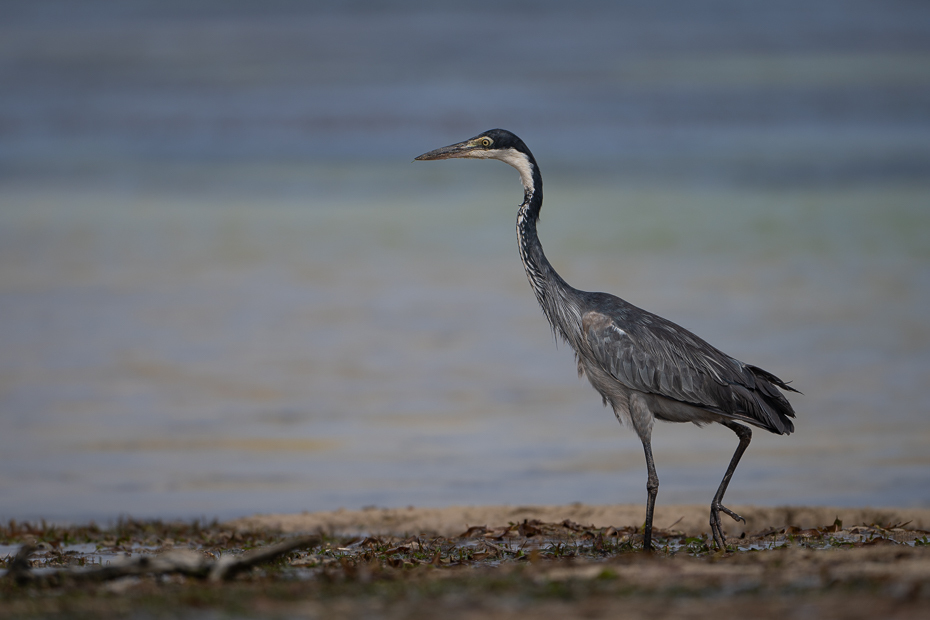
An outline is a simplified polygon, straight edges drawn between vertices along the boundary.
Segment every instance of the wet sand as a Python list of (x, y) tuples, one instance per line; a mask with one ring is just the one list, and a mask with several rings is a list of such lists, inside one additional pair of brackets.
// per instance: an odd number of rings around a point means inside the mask
[[(281, 515), (260, 515), (224, 523), (123, 520), (108, 530), (93, 525), (64, 527), (12, 522), (0, 528), (0, 549), (12, 554), (0, 579), (0, 617), (199, 617), (210, 613), (235, 617), (344, 618), (696, 618), (703, 617), (802, 618), (927, 618), (930, 610), (930, 509), (732, 506), (746, 516), (747, 524), (727, 524), (727, 552), (715, 551), (706, 532), (706, 505), (670, 505), (657, 507), (656, 552), (641, 552), (642, 505), (571, 505), (561, 506), (491, 506), (347, 510)], [(251, 568), (214, 580), (212, 567), (250, 561)], [(287, 552), (268, 554), (286, 545)]]
[[(227, 525), (239, 530), (274, 529), (286, 532), (324, 531), (340, 535), (421, 535), (456, 536), (475, 526), (497, 527), (524, 521), (562, 522), (566, 519), (584, 525), (599, 528), (641, 526), (645, 516), (645, 506), (632, 504), (612, 505), (579, 504), (561, 506), (456, 506), (441, 508), (377, 508), (284, 514), (258, 515), (231, 521)], [(909, 529), (930, 530), (930, 508), (850, 508), (807, 506), (764, 507), (732, 505), (728, 506), (746, 519), (745, 525), (725, 518), (724, 527), (728, 536), (739, 536), (743, 533), (792, 526), (804, 529), (830, 525), (838, 518), (845, 526), (876, 524), (887, 527), (906, 523)], [(705, 505), (657, 505), (654, 521), (655, 528), (681, 532), (687, 535), (698, 535), (709, 532), (709, 507)]]

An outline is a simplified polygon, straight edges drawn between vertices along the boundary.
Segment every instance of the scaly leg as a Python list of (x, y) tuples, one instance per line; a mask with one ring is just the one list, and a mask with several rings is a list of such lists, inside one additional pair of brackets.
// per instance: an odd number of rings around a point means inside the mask
[(655, 502), (659, 485), (659, 482), (654, 463), (651, 447), (651, 438), (645, 437), (643, 443), (648, 473), (647, 484), (647, 492), (648, 494), (643, 546), (644, 551), (652, 551), (652, 539), (653, 519)]
[(719, 513), (722, 511), (734, 519), (746, 523), (744, 518), (722, 505), (723, 498), (731, 478), (742, 456), (749, 445), (752, 435), (751, 429), (740, 424), (730, 421), (721, 423), (735, 432), (739, 438), (739, 444), (732, 458), (721, 483), (713, 499), (710, 514), (710, 525), (718, 550), (725, 551), (725, 537), (722, 531)]

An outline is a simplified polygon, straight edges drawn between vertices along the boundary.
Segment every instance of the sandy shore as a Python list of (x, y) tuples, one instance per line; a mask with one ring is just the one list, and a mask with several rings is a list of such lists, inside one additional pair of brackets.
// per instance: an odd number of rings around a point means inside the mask
[[(643, 505), (599, 505), (574, 504), (565, 506), (457, 506), (441, 508), (377, 508), (293, 514), (258, 515), (229, 522), (229, 526), (240, 530), (271, 528), (289, 532), (311, 532), (321, 530), (338, 534), (406, 534), (455, 536), (474, 526), (502, 526), (512, 522), (537, 519), (544, 522), (560, 522), (567, 519), (580, 524), (601, 527), (639, 526), (643, 523), (645, 510)], [(909, 529), (930, 530), (930, 508), (900, 508), (776, 507), (742, 506), (729, 506), (747, 519), (745, 525), (724, 517), (727, 536), (738, 536), (743, 532), (754, 532), (791, 525), (804, 529), (832, 524), (838, 517), (846, 527), (863, 524), (888, 526), (906, 523)], [(656, 507), (655, 522), (656, 528), (676, 530), (691, 535), (708, 532), (709, 507), (705, 505), (660, 505)]]
[[(668, 505), (658, 507), (659, 546), (655, 553), (643, 553), (636, 529), (645, 514), (641, 505), (596, 506), (575, 504), (566, 506), (501, 506), (346, 510), (286, 515), (261, 515), (226, 523), (176, 522), (124, 520), (110, 530), (87, 525), (65, 528), (40, 524), (0, 523), (0, 544), (19, 551), (4, 563), (10, 578), (0, 579), (0, 619), (64, 617), (250, 617), (493, 620), (591, 618), (752, 618), (782, 620), (787, 618), (923, 620), (930, 617), (930, 547), (926, 546), (930, 509), (733, 506), (747, 517), (747, 525), (727, 521), (728, 553), (718, 553), (706, 541), (686, 537), (707, 531), (707, 505)], [(829, 527), (839, 518), (843, 528)], [(289, 536), (302, 530), (310, 536)]]

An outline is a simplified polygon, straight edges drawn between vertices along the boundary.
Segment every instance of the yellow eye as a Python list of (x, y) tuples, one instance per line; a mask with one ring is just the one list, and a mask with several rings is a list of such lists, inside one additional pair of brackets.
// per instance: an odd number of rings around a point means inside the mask
[(492, 140), (487, 137), (485, 137), (481, 139), (479, 143), (484, 147), (488, 147), (492, 144)]

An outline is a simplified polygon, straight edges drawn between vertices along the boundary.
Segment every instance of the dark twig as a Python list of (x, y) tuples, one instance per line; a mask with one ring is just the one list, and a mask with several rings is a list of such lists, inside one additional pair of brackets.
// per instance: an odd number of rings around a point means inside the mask
[(56, 570), (49, 573), (36, 573), (31, 570), (29, 558), (36, 549), (30, 544), (22, 546), (11, 562), (7, 576), (20, 585), (56, 585), (65, 580), (81, 582), (102, 582), (129, 576), (149, 574), (180, 574), (200, 579), (215, 581), (229, 580), (239, 573), (259, 565), (268, 563), (297, 549), (317, 546), (323, 541), (317, 534), (284, 541), (278, 544), (252, 550), (240, 555), (224, 555), (214, 560), (190, 550), (172, 550), (156, 556), (145, 555), (99, 567)]

